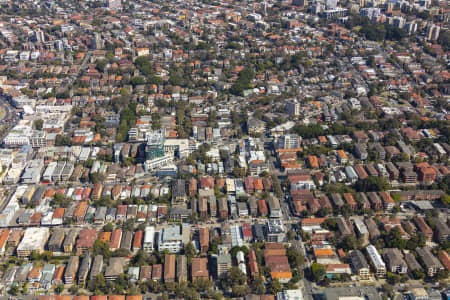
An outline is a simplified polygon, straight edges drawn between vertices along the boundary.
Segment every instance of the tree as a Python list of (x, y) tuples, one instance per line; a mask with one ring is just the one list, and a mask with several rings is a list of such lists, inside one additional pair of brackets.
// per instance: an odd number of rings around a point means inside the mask
[(9, 294), (14, 296), (18, 295), (19, 291), (19, 289), (17, 285), (13, 285), (15, 286), (11, 286), (8, 292)]
[(437, 275), (437, 278), (440, 280), (444, 280), (444, 279), (448, 278), (449, 274), (448, 270), (444, 269), (443, 269), (439, 271)]
[(408, 241), (404, 239), (402, 239), (402, 235), (400, 229), (397, 227), (393, 227), (390, 231), (384, 238), (385, 243), (386, 247), (391, 248), (395, 248), (404, 249), (408, 246)]
[(322, 207), (322, 209), (321, 207), (317, 213), (317, 216), (321, 217), (325, 217), (326, 216), (330, 213), (330, 209), (327, 207)]
[(446, 194), (441, 197), (441, 202), (444, 206), (448, 208), (449, 206), (450, 208), (450, 196)]
[(92, 167), (94, 163), (94, 159), (90, 158), (89, 159), (85, 161), (84, 166), (84, 167), (89, 168), (91, 168)]
[(125, 274), (122, 273), (116, 280), (114, 286), (114, 292), (117, 294), (124, 294), (124, 293), (127, 289), (129, 285), (129, 276)]
[(128, 291), (129, 295), (137, 295), (141, 294), (141, 292), (140, 288), (136, 286), (132, 286), (131, 288), (130, 286), (129, 293)]
[(391, 297), (393, 294), (393, 287), (389, 284), (384, 284), (382, 287), (383, 292), (388, 296)]
[(107, 61), (103, 59), (102, 60), (98, 60), (96, 66), (97, 70), (102, 73), (103, 73), (107, 64)]
[(64, 285), (62, 284), (60, 285), (58, 285), (55, 289), (55, 293), (57, 294), (61, 294), (64, 290)]
[(99, 291), (103, 293), (106, 293), (106, 281), (103, 275), (104, 274), (98, 274), (94, 279), (90, 280), (89, 281), (87, 286), (89, 290), (93, 292), (95, 291)]
[(70, 294), (75, 295), (78, 293), (79, 287), (76, 285), (72, 285), (69, 289)]
[(246, 174), (245, 170), (244, 168), (240, 168), (236, 166), (237, 167), (234, 167), (233, 171), (233, 175), (238, 178), (241, 178), (245, 176)]
[(392, 193), (391, 195), (393, 200), (397, 203), (401, 201), (401, 197), (399, 193)]
[(129, 219), (127, 219), (123, 225), (123, 230), (126, 231), (133, 231), (134, 229), (135, 223), (135, 219), (133, 218)]
[(148, 58), (144, 56), (138, 56), (140, 57), (136, 58), (134, 62), (137, 68), (142, 74), (146, 76), (150, 76), (152, 73), (151, 67), (152, 69), (152, 67), (150, 62)]
[(253, 280), (253, 281), (250, 288), (251, 288), (252, 293), (259, 295), (261, 295), (265, 294), (266, 291), (263, 279), (260, 277), (258, 277)]
[(223, 296), (221, 292), (217, 292), (213, 289), (208, 290), (205, 294), (206, 296), (206, 298), (210, 299), (219, 300), (223, 299)]
[(216, 236), (210, 241), (209, 254), (218, 254), (218, 247), (221, 243), (221, 241), (220, 237)]
[(103, 231), (106, 232), (112, 232), (114, 229), (114, 225), (112, 223), (108, 223), (103, 227)]
[(289, 264), (290, 264), (292, 268), (302, 268), (304, 263), (304, 257), (301, 253), (299, 249), (298, 249), (293, 246), (291, 246), (287, 248), (286, 254), (288, 258)]
[[(440, 189), (442, 189), (447, 195), (450, 194), (450, 174), (447, 175), (440, 179), (438, 184)], [(448, 199), (447, 197), (445, 198)]]
[(235, 246), (231, 248), (229, 252), (230, 252), (231, 257), (236, 257), (237, 254), (240, 250), (240, 246)]
[(94, 173), (90, 173), (90, 179), (93, 184), (95, 184), (99, 182), (103, 182), (105, 178), (103, 174), (96, 172)]
[(401, 152), (399, 156), (395, 158), (395, 161), (398, 162), (405, 162), (409, 161), (409, 155), (403, 152)]
[(295, 232), (294, 232), (291, 230), (290, 229), (287, 233), (288, 242), (289, 241), (291, 241), (295, 239)]
[(442, 32), (441, 31), (438, 41), (439, 43), (447, 52), (450, 48), (450, 30), (446, 30)]
[(273, 279), (270, 284), (269, 286), (269, 290), (271, 294), (275, 295), (280, 292), (281, 292), (283, 288), (281, 283), (280, 283), (278, 279)]
[(389, 182), (385, 179), (387, 178), (381, 177), (370, 176), (365, 179), (359, 180), (355, 183), (354, 188), (359, 192), (360, 192), (383, 191), (388, 189), (389, 187)]
[(304, 138), (317, 138), (318, 136), (322, 136), (326, 134), (326, 133), (322, 126), (317, 124), (312, 124), (314, 125), (295, 125), (293, 129), (295, 133)]
[(336, 231), (337, 229), (337, 223), (336, 218), (327, 218), (324, 223), (324, 228), (332, 231)]
[(145, 84), (145, 80), (144, 78), (139, 76), (136, 76), (131, 78), (130, 82), (135, 88), (135, 86)]
[(112, 196), (106, 195), (102, 195), (101, 198), (94, 202), (94, 206), (97, 207), (104, 206), (109, 207), (113, 206), (113, 201), (111, 197)]
[(42, 130), (43, 126), (43, 120), (41, 119), (36, 119), (34, 123), (36, 131), (37, 130)]
[(249, 290), (250, 290), (248, 286), (243, 284), (241, 285), (234, 285), (232, 288), (232, 293), (234, 297), (242, 297), (248, 294), (249, 294)]
[(195, 256), (196, 252), (196, 250), (192, 242), (189, 242), (184, 248), (184, 252), (186, 256), (189, 261)]
[(195, 280), (192, 284), (195, 289), (199, 292), (203, 292), (208, 290), (212, 288), (213, 286), (213, 282), (207, 279), (203, 279), (202, 278)]
[(55, 207), (67, 207), (71, 203), (71, 199), (60, 193), (55, 193), (51, 202), (51, 205)]
[(115, 250), (113, 254), (114, 257), (126, 257), (130, 255), (131, 254), (129, 250), (124, 248), (120, 248), (116, 250)]
[(247, 277), (246, 276), (238, 267), (234, 266), (232, 267), (231, 267), (225, 279), (221, 282), (223, 286), (223, 288), (231, 288), (236, 285), (244, 285), (246, 282)]
[(423, 271), (416, 269), (417, 270), (413, 270), (412, 274), (414, 278), (414, 279), (419, 280), (423, 280), (425, 277), (425, 273)]
[(342, 248), (347, 251), (357, 249), (358, 247), (358, 243), (357, 239), (353, 236), (345, 236), (343, 240), (342, 241)]
[(196, 300), (200, 299), (200, 296), (198, 292), (191, 288), (186, 287), (186, 288), (181, 289), (182, 298), (184, 299), (191, 300)]
[(311, 272), (313, 277), (316, 282), (320, 282), (322, 280), (326, 273), (326, 270), (324, 265), (316, 263), (313, 263), (311, 266)]
[(411, 237), (406, 243), (406, 248), (409, 250), (413, 250), (417, 248), (418, 247), (424, 247), (426, 243), (426, 239), (425, 235), (421, 232), (420, 232), (417, 234), (411, 235)]
[(237, 95), (242, 95), (243, 91), (250, 88), (250, 84), (254, 76), (254, 71), (248, 68), (246, 68), (239, 73), (239, 76), (235, 83), (231, 86), (230, 91), (232, 94)]
[(136, 253), (136, 254), (131, 260), (131, 265), (133, 266), (137, 266), (141, 267), (141, 266), (150, 264), (151, 265), (155, 263), (156, 263), (156, 257), (152, 255), (150, 255), (141, 249)]
[(388, 283), (394, 285), (400, 283), (401, 279), (401, 277), (397, 274), (389, 272), (388, 271), (386, 275), (387, 281)]
[(169, 300), (169, 297), (167, 293), (163, 293), (160, 299), (163, 300)]
[(283, 194), (281, 186), (277, 177), (275, 174), (272, 174), (271, 178), (272, 180), (273, 189), (277, 197), (279, 197), (279, 198), (283, 196)]
[(147, 281), (146, 282), (146, 286), (147, 286), (149, 291), (153, 293), (161, 293), (164, 289), (161, 283), (157, 281), (149, 280)]
[(111, 257), (112, 255), (112, 253), (110, 249), (108, 244), (101, 241), (102, 240), (97, 240), (94, 242), (93, 249), (93, 254), (96, 255), (101, 255), (106, 259)]

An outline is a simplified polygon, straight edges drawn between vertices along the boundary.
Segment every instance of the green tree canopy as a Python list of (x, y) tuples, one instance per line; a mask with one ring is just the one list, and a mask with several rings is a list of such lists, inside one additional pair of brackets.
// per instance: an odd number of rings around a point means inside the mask
[(320, 282), (324, 277), (326, 273), (326, 270), (324, 265), (316, 263), (313, 263), (311, 266), (311, 273), (313, 277), (316, 282)]
[(385, 179), (387, 178), (381, 177), (370, 176), (365, 179), (359, 180), (355, 183), (354, 188), (359, 192), (384, 191), (389, 188), (389, 182)]
[(235, 83), (231, 86), (230, 91), (232, 94), (237, 95), (242, 95), (243, 91), (250, 88), (250, 84), (253, 79), (255, 75), (253, 70), (249, 68), (244, 68), (239, 74), (238, 78)]

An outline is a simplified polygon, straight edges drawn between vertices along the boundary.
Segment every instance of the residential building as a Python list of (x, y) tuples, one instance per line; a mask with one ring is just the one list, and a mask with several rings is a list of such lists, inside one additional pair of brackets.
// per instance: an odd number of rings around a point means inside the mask
[(386, 274), (386, 266), (380, 255), (377, 250), (373, 245), (368, 245), (366, 248), (370, 261), (377, 277), (379, 278), (383, 278)]
[(181, 251), (186, 243), (188, 243), (190, 239), (190, 227), (186, 223), (181, 226), (175, 226), (167, 227), (162, 229), (159, 235), (158, 246), (159, 251), (167, 250), (171, 253), (177, 253)]
[(205, 257), (202, 257), (198, 258), (194, 258), (192, 259), (191, 270), (191, 278), (193, 282), (194, 282), (199, 279), (203, 279), (207, 280), (209, 279), (208, 264), (208, 259)]
[(151, 226), (147, 226), (145, 229), (143, 245), (143, 250), (146, 252), (151, 253), (154, 251), (155, 241), (155, 227)]
[(267, 233), (267, 241), (270, 242), (284, 242), (286, 239), (286, 230), (284, 225), (281, 219), (270, 219), (272, 220), (267, 221), (266, 226), (267, 230), (266, 235)]
[(172, 254), (166, 254), (164, 260), (164, 282), (166, 283), (175, 281), (176, 261), (176, 255)]
[(360, 250), (354, 250), (350, 252), (350, 257), (352, 266), (358, 275), (361, 281), (362, 280), (368, 280), (370, 275), (370, 269), (369, 264), (368, 264), (366, 259)]
[(431, 252), (429, 248), (430, 247), (425, 247), (421, 248), (416, 248), (416, 254), (417, 252), (419, 258), (423, 265), (426, 272), (429, 277), (433, 277), (441, 270), (443, 270), (443, 267), (441, 263)]
[(79, 257), (77, 256), (71, 256), (68, 261), (67, 265), (64, 271), (64, 281), (66, 284), (70, 284), (74, 283), (78, 269), (79, 263)]
[(403, 259), (403, 257), (399, 249), (395, 248), (384, 248), (383, 251), (383, 256), (390, 272), (395, 273), (404, 274), (408, 272), (408, 268), (407, 264)]
[(46, 245), (49, 235), (49, 229), (44, 227), (44, 228), (33, 227), (26, 229), (22, 240), (16, 249), (18, 257), (26, 257), (30, 256), (32, 252), (41, 253), (44, 251), (45, 243)]
[(188, 280), (188, 272), (187, 257), (184, 255), (178, 255), (176, 265), (177, 282), (180, 283), (189, 281)]
[(227, 274), (230, 269), (232, 265), (232, 262), (231, 255), (227, 253), (228, 254), (220, 254), (216, 257), (216, 261), (217, 271), (216, 269), (217, 276), (218, 278), (222, 278)]

